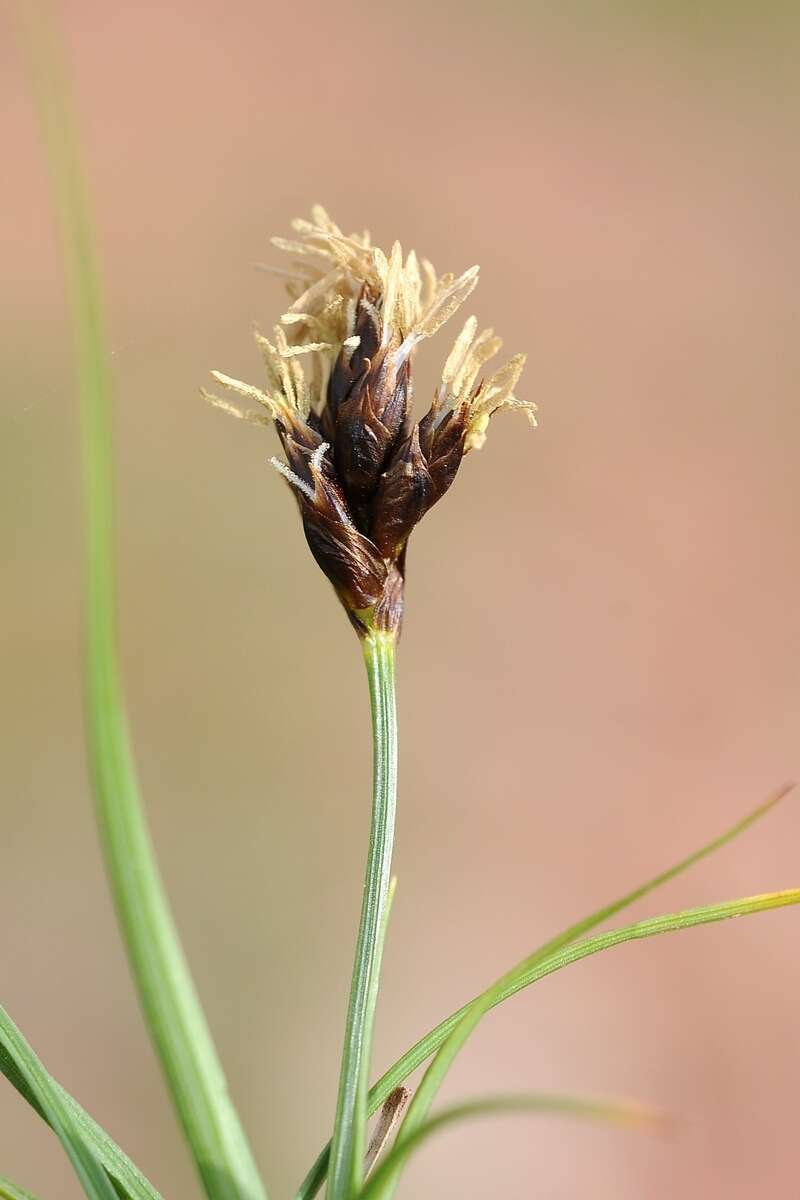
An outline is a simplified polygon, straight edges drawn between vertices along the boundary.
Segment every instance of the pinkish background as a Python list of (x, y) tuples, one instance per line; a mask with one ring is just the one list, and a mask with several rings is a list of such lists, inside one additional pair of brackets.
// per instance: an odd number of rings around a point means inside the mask
[[(506, 416), (413, 541), (399, 684), (403, 744), (396, 900), (377, 1032), (376, 1069), (549, 934), (705, 841), (800, 770), (799, 478), (798, 9), (775, 4), (416, 4), (198, 2), (128, 6), (75, 0), (58, 8), (80, 103), (116, 363), (121, 624), (126, 680), (143, 786), (164, 872), (215, 1035), (274, 1199), (288, 1196), (329, 1130), (365, 845), (369, 780), (366, 697), (355, 640), (304, 546), (289, 495), (266, 465), (274, 441), (203, 407), (197, 391), (212, 366), (257, 381), (258, 362), (249, 327), (281, 312), (280, 284), (250, 269), (292, 217), (321, 199), (341, 223), (415, 246), (443, 269), (484, 266), (474, 311), (531, 356), (522, 388), (540, 403), (541, 430)], [(130, 989), (99, 862), (81, 741), (78, 445), (62, 269), (31, 101), (13, 41), (2, 38), (0, 86), (4, 180), (2, 334), (5, 393), (0, 454), (3, 612), (0, 997), (58, 1078), (113, 1132), (169, 1199), (198, 1195)], [(624, 948), (575, 966), (491, 1014), (451, 1074), (446, 1097), (528, 1088), (639, 1095), (678, 1118), (666, 1139), (529, 1117), (450, 1131), (415, 1161), (400, 1196), (633, 1199), (789, 1197), (798, 1194), (798, 912), (791, 910)], [(791, 800), (742, 841), (637, 908), (637, 915), (800, 883), (799, 801)], [(48, 1200), (72, 1200), (80, 1191), (55, 1141), (9, 1087), (0, 1087), (0, 1170)], [(423, 397), (450, 344), (444, 335), (423, 354)]]

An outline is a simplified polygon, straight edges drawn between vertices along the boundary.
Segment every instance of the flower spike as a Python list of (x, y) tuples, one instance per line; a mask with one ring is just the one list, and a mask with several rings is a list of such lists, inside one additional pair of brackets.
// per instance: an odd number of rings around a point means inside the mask
[(523, 409), (535, 426), (535, 405), (513, 395), (524, 365), (525, 355), (516, 355), (492, 375), (482, 378), (482, 371), (503, 345), (490, 328), (479, 332), (475, 317), (468, 318), (448, 356), (429, 412), (416, 424), (412, 416), (412, 362), (417, 345), (435, 334), (459, 310), (477, 285), (479, 270), (475, 265), (460, 275), (438, 275), (431, 263), (395, 243), (388, 255), (372, 245), (368, 232), (345, 235), (320, 205), (313, 206), (310, 219), (293, 220), (294, 238), (272, 238), (272, 244), (292, 256), (291, 268), (283, 273), (290, 301), (271, 339), (255, 332), (267, 374), (264, 390), (212, 371), (218, 384), (258, 407), (245, 411), (203, 390), (204, 397), (222, 410), (258, 423), (274, 423), (287, 460), (270, 460), (295, 493), (310, 551), (334, 587), (356, 629), (363, 635), (375, 629), (398, 633), (402, 618), (406, 546), (413, 528), (450, 487), (465, 454), (484, 445), (491, 416), (504, 409)]

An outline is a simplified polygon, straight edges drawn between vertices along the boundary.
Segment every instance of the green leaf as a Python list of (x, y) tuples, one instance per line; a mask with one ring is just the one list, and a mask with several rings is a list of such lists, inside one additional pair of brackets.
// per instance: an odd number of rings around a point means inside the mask
[(85, 1143), (73, 1121), (69, 1108), (63, 1101), (60, 1091), (4, 1009), (0, 1008), (0, 1043), (24, 1080), (67, 1154), (89, 1200), (117, 1200), (117, 1195), (108, 1176), (89, 1145)]
[(392, 1151), (380, 1168), (376, 1171), (368, 1194), (376, 1200), (389, 1200), (394, 1193), (407, 1158), (403, 1151), (406, 1146), (414, 1143), (414, 1137), (425, 1124), (431, 1105), (457, 1054), (489, 1006), (488, 993), (472, 1005), (445, 1040), (429, 1065), (413, 1097), (399, 1131)]
[[(795, 786), (788, 785), (720, 836), (683, 860), (617, 900), (597, 910), (586, 918), (572, 925), (538, 948), (487, 989), (496, 996), (490, 1007), (500, 1003), (526, 986), (529, 973), (540, 963), (625, 908), (671, 880), (739, 835), (767, 813)], [(380, 1078), (370, 1091), (370, 1111), (375, 1111), (389, 1093), (434, 1052), (473, 1004), (480, 1000), (480, 996), (461, 1007), (438, 1025), (420, 1040)]]
[(524, 1096), (491, 1097), (458, 1104), (443, 1110), (431, 1119), (421, 1123), (401, 1142), (400, 1137), (361, 1190), (358, 1200), (381, 1200), (390, 1193), (386, 1188), (400, 1173), (409, 1157), (433, 1136), (445, 1127), (470, 1119), (492, 1115), (516, 1114), (523, 1112), (594, 1119), (623, 1125), (658, 1126), (658, 1117), (644, 1108), (628, 1102), (544, 1094), (533, 1094)]
[(264, 1189), (234, 1106), (186, 963), (160, 876), (138, 792), (119, 671), (115, 625), (114, 530), (111, 367), (99, 279), (94, 256), (92, 230), (73, 122), (71, 100), (58, 45), (38, 4), (20, 4), (34, 94), (39, 107), (57, 214), (61, 225), (75, 337), (77, 379), (81, 410), (85, 543), (86, 646), (85, 675), (89, 754), (100, 830), (112, 892), (144, 1014), (189, 1145), (209, 1200), (265, 1200)]
[[(490, 989), (460, 1010), (443, 1035), (439, 1035), (440, 1026), (429, 1035), (430, 1047), (422, 1057), (421, 1062), (445, 1040), (451, 1031), (464, 1019), (466, 1028), (476, 1011), (483, 1012), (485, 1007), (493, 1007), (528, 986), (564, 967), (598, 952), (632, 940), (638, 940), (693, 927), (800, 903), (800, 888), (781, 891), (699, 907), (651, 918), (571, 944), (546, 956), (534, 955), (509, 972)], [(407, 1067), (408, 1055), (386, 1074), (394, 1077), (394, 1087), (403, 1080), (418, 1063)]]
[(0, 1200), (36, 1200), (36, 1198), (29, 1192), (14, 1185), (10, 1180), (0, 1177)]
[(542, 961), (510, 973), (502, 989), (498, 990), (496, 1004), (528, 985), (586, 957), (629, 941), (645, 939), (667, 933), (800, 904), (800, 888), (792, 888), (694, 908), (651, 918), (583, 940), (565, 948)]
[[(121, 1200), (161, 1200), (161, 1196), (115, 1142), (55, 1080), (50, 1080), (69, 1110), (74, 1128), (78, 1130), (85, 1143), (89, 1146), (110, 1177)], [(11, 1057), (0, 1042), (0, 1071), (46, 1123), (48, 1118)]]
[[(622, 943), (779, 907), (800, 903), (800, 888), (696, 908), (653, 918), (572, 944), (540, 960), (532, 961), (511, 972), (470, 1005), (441, 1046), (425, 1074), (398, 1134), (397, 1145), (403, 1145), (424, 1122), (433, 1100), (456, 1056), (486, 1011), (520, 989), (580, 959)], [(384, 1172), (386, 1179), (384, 1190), (379, 1193), (381, 1200), (390, 1200), (399, 1177), (399, 1169), (393, 1174)]]
[[(369, 1094), (369, 1112), (374, 1113), (384, 1102), (389, 1094), (438, 1049), (459, 1022), (481, 998), (512, 977), (523, 980), (526, 971), (622, 910), (675, 878), (734, 839), (767, 814), (794, 788), (794, 784), (787, 784), (779, 789), (775, 794), (721, 834), (669, 868), (564, 930), (535, 951), (483, 993), (453, 1013), (411, 1047), (372, 1087)], [(329, 1145), (320, 1154), (296, 1194), (296, 1200), (311, 1200), (324, 1182), (327, 1169)], [(505, 992), (493, 1003), (498, 1003), (528, 984), (520, 982), (510, 991)]]

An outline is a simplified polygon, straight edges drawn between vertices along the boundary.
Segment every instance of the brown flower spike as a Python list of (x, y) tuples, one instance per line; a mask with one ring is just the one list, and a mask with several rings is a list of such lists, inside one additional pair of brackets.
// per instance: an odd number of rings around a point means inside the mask
[(406, 544), (412, 529), (449, 488), (466, 452), (483, 446), (490, 417), (501, 409), (523, 409), (535, 425), (535, 405), (512, 395), (524, 365), (524, 355), (514, 356), (492, 376), (482, 378), (481, 371), (502, 345), (490, 328), (478, 333), (475, 317), (470, 317), (454, 342), (429, 412), (416, 424), (411, 414), (413, 357), (418, 344), (435, 334), (472, 293), (479, 276), (475, 266), (458, 277), (437, 275), (431, 263), (411, 251), (405, 259), (397, 242), (388, 258), (364, 233), (345, 236), (320, 206), (313, 207), (311, 221), (294, 220), (295, 240), (273, 238), (273, 244), (293, 256), (286, 286), (292, 302), (275, 327), (273, 341), (255, 333), (266, 366), (267, 386), (262, 390), (213, 371), (217, 383), (260, 406), (246, 412), (204, 390), (207, 400), (238, 417), (275, 425), (287, 460), (270, 460), (294, 490), (311, 553), (333, 585), (353, 624), (362, 635), (374, 629), (397, 633), (402, 618)]

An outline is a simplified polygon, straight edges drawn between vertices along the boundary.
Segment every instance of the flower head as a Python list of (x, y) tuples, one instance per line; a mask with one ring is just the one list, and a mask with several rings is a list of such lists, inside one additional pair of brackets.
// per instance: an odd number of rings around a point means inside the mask
[(454, 342), (428, 413), (416, 424), (412, 415), (412, 362), (417, 345), (434, 335), (464, 303), (478, 282), (477, 266), (458, 276), (437, 274), (431, 263), (411, 251), (405, 258), (397, 241), (388, 256), (364, 233), (345, 236), (320, 206), (313, 207), (311, 220), (294, 220), (295, 239), (273, 238), (273, 244), (293, 257), (286, 276), (291, 302), (270, 339), (256, 332), (266, 371), (266, 386), (261, 389), (212, 371), (217, 383), (258, 407), (244, 410), (213, 394), (202, 392), (211, 403), (239, 417), (276, 427), (286, 458), (270, 460), (295, 492), (311, 552), (333, 585), (354, 625), (362, 633), (374, 628), (397, 632), (401, 623), (406, 546), (412, 529), (449, 488), (465, 454), (483, 445), (491, 415), (503, 409), (522, 409), (535, 425), (535, 405), (513, 395), (524, 364), (524, 355), (516, 355), (492, 375), (482, 373), (503, 344), (490, 328), (479, 332), (475, 318), (470, 316)]

